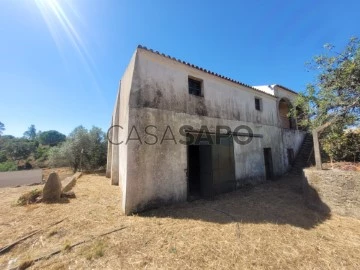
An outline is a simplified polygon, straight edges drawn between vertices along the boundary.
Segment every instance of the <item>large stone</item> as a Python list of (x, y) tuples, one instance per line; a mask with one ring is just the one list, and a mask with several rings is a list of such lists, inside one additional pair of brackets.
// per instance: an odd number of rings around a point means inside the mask
[(63, 193), (66, 192), (70, 191), (75, 185), (76, 184), (76, 180), (81, 177), (82, 173), (83, 172), (78, 172), (73, 175), (74, 176), (68, 177), (62, 182), (62, 187), (63, 185), (62, 191)]
[(43, 189), (43, 201), (46, 202), (51, 202), (59, 200), (61, 196), (62, 187), (61, 182), (56, 172), (53, 172), (49, 175), (48, 180), (47, 180)]

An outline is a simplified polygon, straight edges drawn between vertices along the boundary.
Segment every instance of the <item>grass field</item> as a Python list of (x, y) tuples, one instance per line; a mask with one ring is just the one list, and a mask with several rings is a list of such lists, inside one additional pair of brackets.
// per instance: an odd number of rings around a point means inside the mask
[[(57, 250), (62, 252), (34, 263), (29, 269), (200, 269), (208, 268), (219, 269), (360, 269), (360, 220), (348, 217), (336, 216), (324, 216), (306, 208), (303, 203), (298, 179), (286, 179), (223, 195), (212, 201), (201, 200), (158, 209), (131, 216), (123, 216), (120, 211), (121, 200), (119, 187), (111, 186), (109, 180), (99, 175), (85, 175), (79, 179), (74, 189), (77, 198), (55, 204), (39, 204), (24, 206), (14, 206), (18, 197), (23, 193), (39, 187), (0, 188), (0, 247), (5, 245), (37, 229), (43, 230), (22, 242), (6, 253), (0, 256), (0, 269), (12, 268), (24, 262), (33, 260)], [(102, 237), (97, 236), (117, 228), (124, 229)], [(90, 241), (72, 248), (71, 245), (84, 240)], [(54, 226), (47, 226), (61, 220), (64, 221)]]

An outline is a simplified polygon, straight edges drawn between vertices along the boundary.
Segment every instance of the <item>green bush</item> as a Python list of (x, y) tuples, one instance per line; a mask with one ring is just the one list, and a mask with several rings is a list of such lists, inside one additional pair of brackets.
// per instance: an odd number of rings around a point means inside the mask
[(40, 146), (38, 146), (34, 154), (34, 158), (38, 161), (44, 161), (48, 159), (49, 152), (49, 148), (48, 147)]
[(81, 126), (79, 126), (70, 134), (62, 145), (58, 147), (52, 147), (49, 153), (49, 161), (51, 166), (55, 167), (59, 167), (64, 165), (71, 166), (75, 172), (79, 169), (89, 171), (93, 171), (100, 168), (106, 164), (106, 158), (107, 146), (106, 135), (100, 128), (94, 127), (90, 130), (88, 130)]
[(7, 157), (5, 151), (0, 151), (0, 163), (2, 163), (7, 161)]
[(358, 130), (353, 130), (344, 132), (339, 134), (335, 132), (327, 134), (327, 136), (322, 140), (322, 144), (325, 152), (329, 156), (332, 161), (346, 161), (355, 162), (360, 161), (360, 129), (356, 129)]
[(5, 161), (7, 162), (0, 163), (0, 172), (12, 171), (16, 171), (17, 170), (17, 166), (15, 162), (11, 161)]

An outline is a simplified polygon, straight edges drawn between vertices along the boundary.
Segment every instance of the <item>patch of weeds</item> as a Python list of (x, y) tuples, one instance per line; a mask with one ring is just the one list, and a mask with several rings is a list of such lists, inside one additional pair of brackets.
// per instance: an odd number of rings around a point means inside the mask
[(99, 240), (100, 241), (97, 241), (91, 246), (90, 247), (84, 254), (86, 259), (89, 260), (96, 259), (104, 256), (104, 253), (105, 245), (103, 241)]
[(22, 206), (30, 204), (36, 203), (37, 198), (38, 198), (42, 195), (42, 191), (37, 189), (35, 189), (33, 190), (28, 192), (20, 196), (18, 200), (17, 199), (17, 204), (18, 206)]
[(176, 247), (171, 247), (169, 250), (170, 253), (175, 253), (176, 255), (177, 252)]

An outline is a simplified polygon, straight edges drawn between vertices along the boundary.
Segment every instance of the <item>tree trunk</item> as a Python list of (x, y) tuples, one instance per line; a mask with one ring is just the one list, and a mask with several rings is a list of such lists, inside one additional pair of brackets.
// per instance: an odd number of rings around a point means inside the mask
[(316, 167), (317, 170), (322, 170), (322, 165), (320, 149), (319, 136), (320, 133), (329, 126), (333, 123), (338, 120), (338, 117), (335, 117), (326, 123), (318, 127), (312, 131), (314, 147), (314, 152)]
[(317, 130), (314, 130), (312, 133), (313, 136), (314, 152), (316, 167), (317, 170), (322, 170), (322, 164), (320, 150), (320, 145), (318, 136), (319, 134)]

